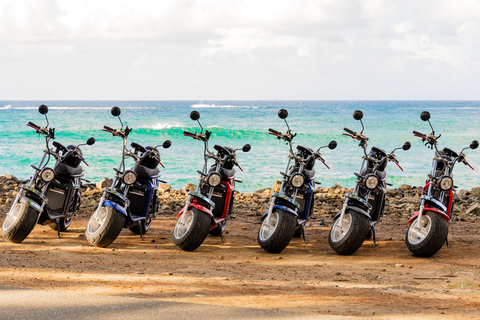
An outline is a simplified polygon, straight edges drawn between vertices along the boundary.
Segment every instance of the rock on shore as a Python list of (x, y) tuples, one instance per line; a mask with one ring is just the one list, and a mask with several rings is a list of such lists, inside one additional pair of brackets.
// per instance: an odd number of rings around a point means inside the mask
[[(393, 214), (397, 217), (409, 217), (418, 209), (422, 187), (414, 187), (407, 185), (401, 185), (397, 188), (388, 189), (385, 210), (385, 215)], [(268, 208), (274, 189), (278, 191), (280, 184), (277, 180), (273, 189), (268, 188), (249, 193), (236, 193), (233, 215), (238, 216), (244, 215), (261, 216)], [(353, 191), (336, 184), (329, 188), (316, 187), (315, 196), (314, 216), (320, 218), (324, 216), (332, 216), (341, 210), (345, 193)], [(465, 221), (475, 221), (480, 215), (480, 186), (469, 191), (460, 189), (455, 196), (454, 219)], [(196, 187), (189, 182), (184, 189), (175, 190), (169, 185), (161, 184), (158, 191), (159, 201), (159, 214), (173, 215), (178, 213), (184, 205), (187, 198), (187, 193)], [(77, 215), (86, 218), (90, 217), (102, 194), (104, 187), (109, 185), (112, 181), (106, 178), (95, 184), (86, 184), (81, 187), (82, 202)], [(9, 210), (21, 184), (25, 182), (8, 175), (2, 175), (0, 179), (0, 214), (1, 222)]]

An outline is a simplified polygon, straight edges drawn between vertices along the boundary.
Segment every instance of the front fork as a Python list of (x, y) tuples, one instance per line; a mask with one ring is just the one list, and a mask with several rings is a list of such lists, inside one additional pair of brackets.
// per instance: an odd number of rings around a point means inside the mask
[(420, 207), (419, 212), (417, 219), (417, 221), (414, 227), (418, 230), (420, 230), (421, 226), (421, 222), (423, 214), (423, 213), (425, 206), (425, 199), (422, 199)]

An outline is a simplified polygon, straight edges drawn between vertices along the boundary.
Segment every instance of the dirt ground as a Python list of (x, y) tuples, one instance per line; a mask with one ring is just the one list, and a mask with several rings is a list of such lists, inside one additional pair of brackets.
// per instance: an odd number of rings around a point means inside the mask
[(171, 239), (171, 233), (175, 220), (174, 216), (158, 216), (143, 241), (126, 228), (114, 243), (106, 248), (95, 248), (89, 245), (84, 236), (87, 219), (76, 219), (61, 239), (47, 226), (38, 226), (21, 245), (0, 240), (0, 283), (4, 286), (123, 296), (181, 302), (293, 311), (307, 314), (372, 319), (455, 319), (480, 319), (480, 282), (479, 223), (456, 221), (450, 225), (450, 248), (444, 246), (438, 254), (431, 258), (416, 258), (410, 254), (403, 241), (406, 228), (406, 220), (387, 216), (377, 227), (378, 246), (367, 240), (357, 253), (351, 256), (339, 256), (328, 246), (328, 233), (332, 221), (326, 218), (327, 227), (319, 227), (319, 220), (312, 220), (306, 230), (307, 243), (295, 238), (281, 254), (269, 254), (258, 246), (256, 238), (259, 225), (259, 216), (239, 216), (229, 222), (223, 244), (218, 237), (209, 236), (201, 247), (194, 252), (185, 252), (176, 248)]

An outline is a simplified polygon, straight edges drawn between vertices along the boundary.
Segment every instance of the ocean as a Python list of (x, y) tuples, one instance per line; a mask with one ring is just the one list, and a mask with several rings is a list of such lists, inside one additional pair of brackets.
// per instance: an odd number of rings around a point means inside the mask
[[(431, 121), (436, 133), (442, 135), (439, 141), (439, 148), (448, 147), (458, 152), (475, 139), (480, 140), (480, 101), (0, 101), (0, 174), (13, 175), (21, 179), (29, 179), (33, 170), (30, 165), (37, 165), (45, 148), (44, 139), (25, 125), (30, 121), (42, 126), (46, 124), (45, 117), (37, 112), (38, 105), (44, 104), (49, 107), (48, 117), (51, 127), (56, 128), (56, 140), (65, 145), (82, 143), (92, 136), (96, 137), (96, 145), (82, 147), (83, 154), (89, 166), (85, 167), (85, 178), (95, 182), (114, 175), (113, 167), (118, 167), (122, 150), (122, 140), (102, 130), (104, 125), (116, 128), (121, 127), (119, 121), (109, 113), (112, 106), (118, 106), (122, 109), (121, 120), (133, 130), (129, 137), (129, 143), (136, 142), (144, 146), (157, 145), (168, 139), (173, 143), (169, 149), (160, 148), (162, 162), (165, 166), (161, 178), (176, 188), (183, 188), (189, 182), (196, 184), (198, 177), (197, 171), (203, 167), (203, 143), (182, 135), (184, 130), (195, 132), (200, 130), (196, 122), (189, 118), (190, 111), (196, 110), (200, 112), (202, 126), (211, 131), (210, 150), (216, 144), (239, 148), (248, 143), (252, 148), (247, 154), (237, 150), (237, 159), (244, 171), (236, 170), (239, 179), (244, 180), (235, 187), (241, 192), (249, 192), (273, 186), (275, 180), (281, 178), (279, 172), (284, 171), (287, 162), (288, 146), (267, 133), (269, 127), (285, 133), (285, 122), (276, 116), (279, 109), (287, 109), (289, 113), (287, 120), (293, 132), (297, 133), (293, 144), (316, 148), (327, 145), (330, 140), (335, 140), (339, 143), (335, 150), (322, 149), (322, 154), (330, 169), (318, 161), (315, 167), (317, 179), (323, 187), (329, 187), (336, 183), (352, 188), (356, 180), (354, 174), (360, 167), (363, 153), (357, 142), (347, 136), (342, 135), (344, 126), (358, 132), (362, 125), (351, 116), (357, 108), (363, 111), (364, 134), (369, 138), (368, 147), (376, 146), (389, 152), (407, 141), (411, 141), (412, 147), (409, 151), (397, 150), (396, 155), (404, 172), (391, 162), (387, 168), (389, 182), (395, 187), (405, 184), (416, 186), (423, 185), (430, 170), (433, 151), (424, 146), (419, 138), (413, 136), (412, 130), (430, 134), (429, 124), (420, 120), (420, 113), (427, 109), (431, 114)], [(457, 164), (454, 173), (454, 183), (461, 189), (470, 189), (480, 185), (480, 149), (466, 151), (467, 159), (476, 170), (472, 170), (463, 164)]]

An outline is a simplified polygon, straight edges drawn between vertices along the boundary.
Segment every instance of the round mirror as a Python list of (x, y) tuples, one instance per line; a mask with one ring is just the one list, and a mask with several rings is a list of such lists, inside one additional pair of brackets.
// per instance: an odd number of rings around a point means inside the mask
[(356, 110), (355, 112), (354, 110), (353, 116), (356, 121), (357, 119), (357, 121), (362, 119), (363, 117), (363, 112), (360, 110)]
[(48, 107), (45, 105), (40, 105), (38, 109), (39, 113), (42, 114), (47, 114), (48, 110)]
[(423, 111), (420, 116), (421, 120), (426, 121), (428, 121), (430, 118), (430, 113), (427, 111)]
[(404, 143), (402, 147), (403, 150), (406, 151), (410, 149), (411, 147), (411, 143), (408, 141)]
[(87, 140), (87, 145), (91, 145), (95, 144), (95, 140), (96, 141), (94, 137), (92, 137)]
[(170, 140), (166, 140), (162, 145), (162, 147), (166, 149), (170, 147), (171, 146), (171, 142)]
[(251, 148), (251, 145), (249, 144), (247, 144), (243, 146), (242, 151), (245, 152), (249, 152)]
[(111, 109), (111, 114), (116, 117), (120, 115), (121, 113), (121, 109), (119, 107), (115, 106)]
[(477, 140), (473, 140), (470, 145), (471, 150), (472, 149), (476, 149), (479, 145), (479, 142)]
[(192, 111), (190, 114), (190, 118), (195, 121), (197, 121), (200, 117), (200, 113), (197, 111)]
[(328, 148), (332, 150), (336, 148), (337, 146), (337, 142), (334, 140), (333, 140), (328, 144)]
[(284, 119), (288, 117), (288, 111), (285, 109), (280, 109), (278, 113), (279, 118)]

